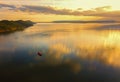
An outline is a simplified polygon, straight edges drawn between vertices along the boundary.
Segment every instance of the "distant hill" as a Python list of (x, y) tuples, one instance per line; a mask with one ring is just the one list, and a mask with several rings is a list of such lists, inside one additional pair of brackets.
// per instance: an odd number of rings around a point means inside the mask
[(96, 27), (90, 28), (87, 29), (91, 30), (89, 29), (96, 30), (120, 30), (120, 24), (112, 24), (108, 25), (105, 25)]
[(24, 30), (25, 28), (33, 25), (34, 23), (31, 21), (21, 21), (23, 20), (13, 21), (3, 20), (1, 21), (0, 22), (0, 32), (8, 32), (20, 30)]
[(76, 20), (59, 20), (57, 21), (53, 21), (53, 23), (116, 23), (118, 21), (110, 20), (101, 20), (89, 21)]

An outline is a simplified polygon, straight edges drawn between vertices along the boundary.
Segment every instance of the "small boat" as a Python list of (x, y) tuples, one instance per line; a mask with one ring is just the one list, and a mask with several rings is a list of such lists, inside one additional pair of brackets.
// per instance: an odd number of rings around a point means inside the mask
[(42, 56), (42, 53), (40, 52), (36, 53), (40, 56)]

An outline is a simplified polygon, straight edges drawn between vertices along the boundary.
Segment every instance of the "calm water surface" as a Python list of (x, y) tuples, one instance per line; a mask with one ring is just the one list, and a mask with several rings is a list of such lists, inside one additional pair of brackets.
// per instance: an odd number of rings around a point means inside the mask
[[(118, 24), (66, 24), (43, 23), (39, 23), (20, 32), (16, 32), (8, 34), (1, 34), (0, 37), (0, 81), (3, 82), (9, 81), (14, 82), (120, 82), (120, 33), (119, 29), (120, 25)], [(39, 50), (42, 54), (42, 56), (38, 56), (37, 53)], [(115, 28), (117, 29), (112, 29)]]

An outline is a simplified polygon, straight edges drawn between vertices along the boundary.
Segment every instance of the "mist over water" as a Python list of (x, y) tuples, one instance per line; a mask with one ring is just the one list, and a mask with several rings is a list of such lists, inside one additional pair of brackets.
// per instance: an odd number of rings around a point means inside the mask
[[(7, 81), (20, 82), (49, 82), (47, 81), (54, 82), (107, 82), (120, 82), (120, 30), (119, 32), (120, 25), (118, 24), (97, 24), (93, 23), (89, 24), (83, 24), (57, 23), (38, 23), (33, 26), (26, 29), (24, 31), (16, 32), (8, 34), (1, 34), (0, 37), (0, 77), (3, 82)], [(38, 52), (42, 52), (42, 56), (37, 55)]]

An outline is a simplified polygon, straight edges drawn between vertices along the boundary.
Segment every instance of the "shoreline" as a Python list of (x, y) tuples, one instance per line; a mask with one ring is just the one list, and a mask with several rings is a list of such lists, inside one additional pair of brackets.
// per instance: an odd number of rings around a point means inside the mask
[(20, 31), (24, 30), (24, 29), (34, 25), (35, 23), (31, 21), (21, 21), (23, 20), (13, 21), (4, 20), (0, 21), (0, 33), (4, 33), (11, 32)]

